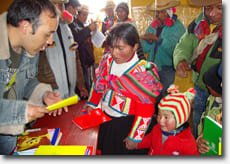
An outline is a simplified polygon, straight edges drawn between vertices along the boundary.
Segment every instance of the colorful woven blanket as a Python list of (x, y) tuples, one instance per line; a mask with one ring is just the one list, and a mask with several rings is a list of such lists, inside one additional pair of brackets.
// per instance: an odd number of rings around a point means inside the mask
[(104, 55), (104, 56), (97, 70), (96, 71), (96, 77), (95, 88), (96, 92), (98, 92), (103, 93), (110, 89), (111, 89), (118, 93), (122, 95), (143, 103), (148, 103), (148, 104), (152, 103), (151, 98), (152, 97), (157, 97), (160, 93), (162, 89), (162, 86), (159, 80), (159, 78), (155, 64), (147, 62), (148, 61), (142, 60), (140, 61), (134, 66), (126, 73), (119, 78), (118, 76), (109, 74), (110, 67), (111, 69), (111, 65), (113, 58), (108, 55)]

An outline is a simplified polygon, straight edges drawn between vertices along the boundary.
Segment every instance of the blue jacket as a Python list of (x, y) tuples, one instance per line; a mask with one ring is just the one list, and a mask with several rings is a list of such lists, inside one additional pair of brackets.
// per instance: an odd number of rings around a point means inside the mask
[[(144, 53), (149, 53), (148, 57), (148, 61), (155, 63), (157, 66), (159, 71), (161, 70), (161, 66), (173, 66), (173, 62), (172, 57), (175, 46), (179, 40), (181, 36), (185, 33), (185, 29), (183, 24), (178, 20), (176, 20), (174, 25), (170, 27), (169, 26), (165, 26), (162, 30), (161, 34), (160, 34), (158, 42), (154, 42), (150, 43), (145, 40), (142, 40), (142, 45)], [(146, 33), (153, 33), (156, 35), (157, 30), (150, 25), (147, 29)], [(154, 50), (157, 43), (158, 46), (158, 50), (157, 48), (156, 54), (154, 54)]]
[[(50, 91), (52, 90), (50, 86), (45, 84), (40, 83), (36, 78), (37, 70), (38, 58), (39, 56), (37, 55), (34, 57), (31, 56), (24, 50), (15, 79), (15, 87), (11, 90), (14, 96), (14, 100), (6, 99), (3, 98), (4, 93), (7, 85), (12, 77), (12, 73), (9, 72), (9, 67), (8, 67), (11, 62), (10, 58), (9, 45), (6, 20), (6, 13), (0, 15), (0, 27), (1, 31), (0, 36), (1, 40), (0, 49), (0, 134), (19, 134), (23, 132), (25, 123), (28, 123), (27, 114), (27, 104), (39, 105), (43, 105), (42, 101), (42, 97), (46, 91)], [(25, 99), (30, 100), (25, 102)]]

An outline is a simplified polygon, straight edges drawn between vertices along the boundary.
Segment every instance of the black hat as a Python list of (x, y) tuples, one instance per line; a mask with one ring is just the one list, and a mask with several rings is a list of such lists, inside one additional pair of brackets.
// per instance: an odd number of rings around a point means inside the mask
[(204, 83), (210, 87), (216, 92), (222, 95), (222, 90), (221, 86), (222, 80), (218, 74), (218, 70), (220, 65), (220, 63), (218, 63), (209, 68), (207, 72), (206, 71), (203, 77), (203, 79)]
[(65, 4), (65, 7), (72, 6), (72, 7), (81, 6), (80, 2), (77, 0), (69, 0), (69, 2)]
[(122, 8), (127, 14), (128, 16), (129, 14), (129, 8), (127, 3), (125, 2), (120, 2), (116, 7), (115, 11), (116, 11), (120, 8)]

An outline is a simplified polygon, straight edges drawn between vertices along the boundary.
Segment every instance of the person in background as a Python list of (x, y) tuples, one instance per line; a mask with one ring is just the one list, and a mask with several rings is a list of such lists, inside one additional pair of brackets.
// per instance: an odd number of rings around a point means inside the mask
[[(43, 116), (47, 113), (52, 114), (55, 116), (62, 113), (62, 109), (60, 109), (50, 112), (44, 107), (62, 100), (58, 93), (53, 92), (51, 86), (40, 82), (36, 79), (38, 58), (38, 54), (40, 50), (44, 50), (47, 45), (52, 43), (53, 35), (57, 27), (59, 17), (55, 7), (50, 1), (44, 0), (14, 0), (10, 6), (7, 12), (0, 15), (0, 27), (1, 31), (0, 35), (1, 39), (0, 50), (1, 51), (0, 56), (0, 154), (6, 155), (11, 153), (16, 146), (17, 140), (17, 135), (18, 135), (24, 132), (25, 125)], [(64, 106), (64, 110), (67, 112), (68, 108)]]
[[(81, 96), (80, 97), (82, 100), (87, 99), (89, 95), (88, 90), (86, 89), (84, 77), (79, 56), (79, 52), (77, 48), (75, 51), (76, 51), (77, 73), (77, 82), (76, 93)], [(67, 3), (65, 3), (65, 8), (73, 17), (73, 21), (69, 24), (68, 24), (70, 28), (72, 33), (74, 33), (74, 31), (72, 27), (74, 23), (76, 23), (78, 11), (78, 9), (81, 5), (78, 0), (69, 0), (69, 2)]]
[[(117, 19), (114, 12), (114, 9), (116, 5), (115, 5), (114, 1), (110, 0), (108, 1), (106, 1), (105, 7), (100, 10), (100, 11), (104, 11), (106, 16), (103, 21), (102, 23), (102, 27), (101, 30), (104, 35), (105, 35), (106, 31), (108, 31), (117, 21)], [(106, 45), (106, 43), (104, 43), (102, 47), (104, 48), (104, 54), (106, 54), (109, 50), (109, 49)]]
[(169, 94), (162, 99), (158, 105), (159, 111), (157, 117), (157, 122), (158, 124), (154, 126), (152, 131), (144, 137), (142, 142), (131, 145), (127, 144), (126, 147), (129, 149), (133, 149), (150, 148), (148, 155), (199, 155), (197, 148), (195, 139), (191, 132), (191, 130), (187, 121), (189, 117), (191, 109), (191, 104), (190, 106), (191, 101), (195, 95), (195, 90), (192, 88), (188, 89), (185, 93), (181, 93), (177, 90), (178, 86), (172, 85), (168, 88)]
[(111, 28), (117, 21), (117, 19), (114, 13), (114, 9), (116, 5), (115, 5), (114, 1), (110, 0), (108, 1), (106, 1), (105, 7), (100, 10), (102, 12), (104, 11), (106, 16), (103, 21), (102, 24), (102, 33), (105, 34), (105, 32)]
[(221, 87), (222, 81), (222, 77), (218, 74), (219, 68), (221, 68), (220, 64), (218, 63), (214, 65), (204, 74), (204, 82), (206, 85), (210, 93), (210, 95), (207, 100), (205, 109), (201, 116), (200, 121), (200, 122), (198, 125), (198, 136), (196, 140), (198, 148), (199, 153), (203, 154), (204, 153), (209, 152), (209, 143), (204, 139), (203, 138), (203, 132), (204, 120), (205, 116), (208, 116), (222, 125), (222, 85)]
[(75, 22), (77, 18), (78, 10), (78, 9), (81, 5), (79, 1), (77, 0), (69, 0), (69, 2), (67, 3), (65, 3), (65, 8), (68, 12), (72, 14), (74, 20), (72, 20), (74, 21), (70, 23), (69, 26), (71, 26), (71, 24)]
[(92, 19), (91, 22), (88, 26), (85, 26), (85, 24), (87, 20), (89, 12), (89, 7), (83, 4), (78, 9), (77, 19), (73, 21), (74, 22), (68, 26), (70, 27), (75, 40), (78, 44), (79, 45), (78, 48), (80, 60), (84, 76), (85, 84), (86, 87), (88, 92), (90, 92), (90, 89), (92, 84), (95, 77), (95, 70), (94, 66), (95, 62), (94, 52), (93, 45), (91, 41), (91, 32), (92, 32), (96, 31), (97, 27), (97, 24)]
[(147, 29), (145, 34), (140, 37), (142, 40), (142, 45), (144, 53), (149, 53), (147, 60), (156, 64), (158, 68), (159, 77), (161, 82), (163, 86), (163, 89), (160, 95), (157, 99), (156, 107), (159, 102), (167, 93), (167, 89), (170, 85), (174, 83), (175, 77), (175, 71), (173, 67), (173, 61), (172, 57), (174, 49), (180, 38), (185, 32), (185, 28), (181, 21), (177, 19), (176, 11), (175, 7), (180, 5), (180, 2), (177, 0), (157, 0), (147, 6), (147, 10), (154, 11), (156, 12), (156, 19), (151, 23)]
[(176, 46), (173, 55), (173, 59), (174, 67), (178, 73), (182, 77), (187, 77), (188, 75), (187, 71), (192, 70), (192, 80), (194, 83), (194, 87), (197, 93), (194, 99), (193, 108), (193, 119), (194, 131), (193, 133), (196, 139), (197, 137), (197, 127), (199, 123), (201, 115), (205, 109), (206, 101), (209, 95), (208, 90), (206, 86), (203, 81), (203, 76), (206, 71), (213, 65), (222, 61), (222, 0), (190, 0), (190, 3), (194, 5), (199, 7), (203, 6), (203, 10), (197, 18), (193, 20), (191, 24), (188, 27), (186, 32), (181, 38), (179, 42)]
[(116, 9), (115, 10), (118, 22), (132, 22), (131, 18), (129, 18), (129, 8), (127, 3), (125, 2), (120, 2), (116, 7)]
[[(68, 26), (72, 19), (72, 15), (67, 12), (64, 8), (64, 3), (68, 3), (68, 0), (62, 1), (64, 0), (50, 0), (57, 8), (61, 15), (59, 22), (57, 30), (54, 34), (53, 43), (47, 47), (45, 54), (40, 55), (39, 62), (38, 67), (39, 65), (38, 80), (43, 81), (41, 82), (52, 84), (52, 86), (56, 92), (60, 92), (60, 96), (64, 99), (76, 95), (75, 88), (77, 87), (78, 81), (82, 82), (83, 76), (79, 77), (77, 73), (78, 71), (82, 71), (80, 66), (80, 70), (77, 70), (76, 55), (77, 45), (74, 41), (71, 31)], [(83, 83), (81, 89), (87, 91)], [(78, 95), (81, 96), (83, 95)]]
[[(139, 35), (136, 27), (131, 22), (124, 22), (120, 23), (116, 23), (109, 31), (106, 38), (110, 51), (104, 55), (96, 71), (96, 78), (94, 83), (88, 100), (86, 109), (90, 112), (92, 110), (98, 107), (105, 112), (105, 114), (112, 118), (112, 120), (100, 125), (98, 140), (98, 151), (102, 154), (123, 154), (142, 153), (138, 152), (128, 151), (125, 147), (125, 143), (140, 142), (148, 129), (154, 112), (155, 97), (159, 95), (162, 88), (158, 78), (157, 67), (153, 64), (147, 62), (144, 58), (144, 54), (136, 53), (140, 43)], [(154, 118), (151, 123), (155, 123)]]
[[(117, 21), (120, 22), (129, 22), (131, 23), (137, 28), (136, 24), (133, 22), (131, 18), (129, 18), (129, 8), (127, 3), (125, 2), (120, 2), (116, 7), (115, 11), (117, 16)], [(141, 44), (139, 44), (137, 51), (138, 54), (143, 54), (143, 49)], [(145, 58), (144, 55), (143, 57)]]

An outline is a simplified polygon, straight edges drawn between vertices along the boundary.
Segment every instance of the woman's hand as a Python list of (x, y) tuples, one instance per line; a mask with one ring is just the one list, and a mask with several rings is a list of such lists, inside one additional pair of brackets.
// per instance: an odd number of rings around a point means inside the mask
[(91, 114), (91, 111), (95, 108), (88, 106), (87, 107), (86, 105), (85, 110), (87, 110), (88, 114)]
[(122, 141), (125, 142), (126, 146), (126, 147), (128, 150), (132, 150), (137, 148), (138, 143), (131, 140), (127, 137)]

